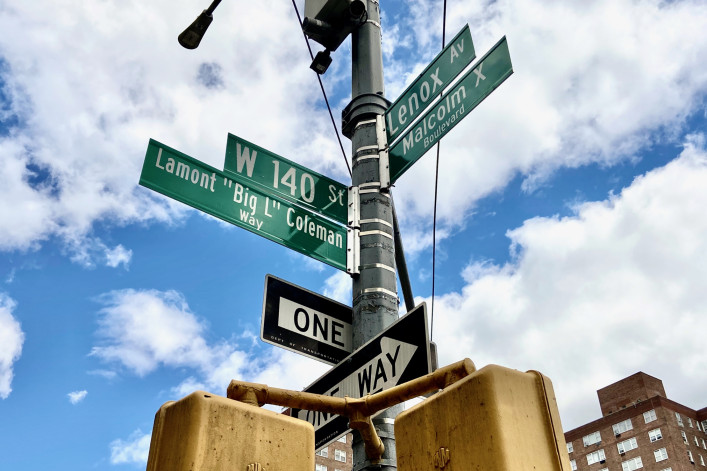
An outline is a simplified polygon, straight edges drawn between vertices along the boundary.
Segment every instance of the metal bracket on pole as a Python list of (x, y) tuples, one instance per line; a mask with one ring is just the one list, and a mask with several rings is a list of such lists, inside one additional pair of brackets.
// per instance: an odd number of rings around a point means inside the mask
[(232, 380), (227, 388), (227, 397), (257, 407), (268, 404), (348, 416), (350, 427), (360, 432), (364, 442), (366, 455), (371, 465), (378, 468), (382, 465), (395, 466), (394, 461), (383, 458), (385, 448), (374, 426), (373, 420), (380, 424), (379, 419), (370, 419), (378, 412), (405, 401), (446, 388), (476, 371), (473, 362), (468, 358), (439, 369), (434, 372), (380, 392), (360, 398), (345, 397), (345, 398), (274, 388), (266, 385)]
[(379, 156), (379, 168), (380, 186), (381, 190), (386, 190), (391, 187), (388, 147), (384, 116), (380, 115), (376, 115), (376, 132)]
[(353, 186), (348, 188), (348, 215), (347, 219), (348, 223), (347, 232), (347, 272), (351, 275), (360, 275), (360, 208), (359, 187)]

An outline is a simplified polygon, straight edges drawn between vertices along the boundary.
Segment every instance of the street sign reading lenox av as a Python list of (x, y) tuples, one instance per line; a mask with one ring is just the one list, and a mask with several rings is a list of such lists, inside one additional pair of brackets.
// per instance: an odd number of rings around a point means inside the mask
[(427, 67), (390, 107), (386, 113), (386, 129), (388, 136), (388, 142), (392, 143), (442, 92), (459, 74), (465, 68), (476, 58), (468, 24), (466, 25), (435, 58)]
[(390, 150), (390, 176), (392, 183), (413, 164), (420, 158), (451, 129), (513, 73), (507, 42), (505, 36), (449, 91), (443, 95), (441, 100), (434, 105)]
[(346, 271), (347, 232), (345, 227), (295, 205), (275, 195), (269, 194), (235, 174), (227, 174), (152, 139), (149, 143), (140, 179), (140, 184), (193, 207), (342, 270)]
[[(304, 390), (306, 392), (341, 397), (360, 398), (392, 387), (430, 373), (431, 368), (428, 331), (427, 326), (426, 306), (423, 302), (343, 360)], [(296, 409), (292, 409), (292, 416), (308, 421), (313, 424), (315, 431), (315, 448), (319, 449), (349, 431), (348, 418), (332, 414)]]
[(333, 365), (337, 364), (353, 351), (352, 318), (352, 308), (268, 274), (266, 277), (261, 328), (261, 340)]
[(224, 171), (241, 176), (296, 204), (320, 213), (343, 224), (347, 224), (347, 187), (342, 184), (234, 135), (229, 133), (227, 143)]

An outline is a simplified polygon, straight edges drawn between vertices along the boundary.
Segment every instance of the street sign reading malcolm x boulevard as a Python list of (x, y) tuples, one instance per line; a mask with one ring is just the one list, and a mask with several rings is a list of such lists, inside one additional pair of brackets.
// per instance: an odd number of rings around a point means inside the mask
[(352, 308), (268, 274), (266, 277), (261, 328), (261, 340), (333, 365), (337, 364), (353, 351)]
[(149, 143), (140, 179), (140, 184), (221, 219), (342, 270), (346, 271), (347, 233), (346, 228), (252, 185), (236, 175), (224, 173), (163, 144), (151, 139)]
[[(368, 394), (373, 394), (430, 373), (431, 367), (427, 325), (426, 306), (424, 303), (415, 308), (341, 362), (305, 389), (305, 392), (341, 397), (361, 398)], [(332, 414), (292, 408), (292, 416), (312, 423), (315, 430), (315, 449), (321, 448), (349, 431), (348, 418)]]
[(342, 184), (234, 135), (229, 133), (224, 168), (224, 172), (235, 174), (265, 188), (268, 193), (277, 195), (300, 206), (305, 207), (335, 220), (342, 224), (347, 224), (347, 187)]
[(505, 36), (449, 91), (443, 95), (441, 100), (430, 109), (390, 150), (390, 178), (392, 183), (423, 155), (462, 119), (513, 73), (507, 42)]
[(444, 88), (448, 85), (472, 62), (475, 57), (475, 53), (468, 25), (466, 25), (450, 42), (390, 107), (386, 113), (386, 129), (388, 136), (388, 142), (391, 143), (414, 122), (417, 117), (441, 94)]

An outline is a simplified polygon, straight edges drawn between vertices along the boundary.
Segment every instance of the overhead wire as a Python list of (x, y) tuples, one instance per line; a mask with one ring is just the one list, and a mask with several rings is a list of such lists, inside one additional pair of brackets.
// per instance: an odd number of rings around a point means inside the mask
[[(338, 129), (324, 88), (323, 83), (319, 74), (315, 72), (329, 113), (332, 124), (334, 128), (339, 145), (349, 174), (352, 178), (352, 171), (348, 161)], [(302, 28), (302, 20), (297, 6), (295, 0), (291, 0), (296, 13), (300, 27), (306, 43), (311, 59), (314, 60), (314, 56), (307, 37)]]
[[(437, 213), (438, 191), (439, 162), (440, 160), (440, 140), (437, 143), (435, 172), (434, 199), (433, 216), (432, 264), (432, 294), (430, 315), (431, 319), (430, 324), (430, 340), (432, 341), (433, 337), (434, 319), (435, 287), (436, 263), (436, 231)], [(442, 50), (446, 45), (446, 11), (447, 1), (443, 0), (442, 43)]]

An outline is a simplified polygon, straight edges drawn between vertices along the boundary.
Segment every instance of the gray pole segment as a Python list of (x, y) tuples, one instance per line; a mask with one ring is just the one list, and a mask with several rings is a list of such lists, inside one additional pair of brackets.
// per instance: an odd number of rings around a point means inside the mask
[(400, 233), (396, 210), (391, 197), (391, 201), (393, 209), (393, 218), (395, 250), (396, 266), (403, 296), (405, 303), (406, 311), (409, 312), (414, 309), (415, 305), (404, 253), (402, 242), (402, 238)]
[[(352, 33), (352, 101), (342, 112), (342, 132), (352, 140), (352, 184), (359, 187), (360, 201), (360, 275), (353, 277), (353, 347), (358, 348), (398, 319), (398, 308), (392, 202), (387, 189), (381, 191), (376, 115), (384, 115), (389, 103), (384, 97), (383, 68), (382, 63), (379, 0), (367, 0), (367, 21)], [(403, 409), (401, 404), (383, 412), (372, 420), (385, 446), (382, 462), (374, 467), (367, 461), (363, 442), (358, 433), (354, 433), (353, 452), (353, 471), (374, 470), (392, 471), (397, 470), (393, 429), (393, 419)]]

